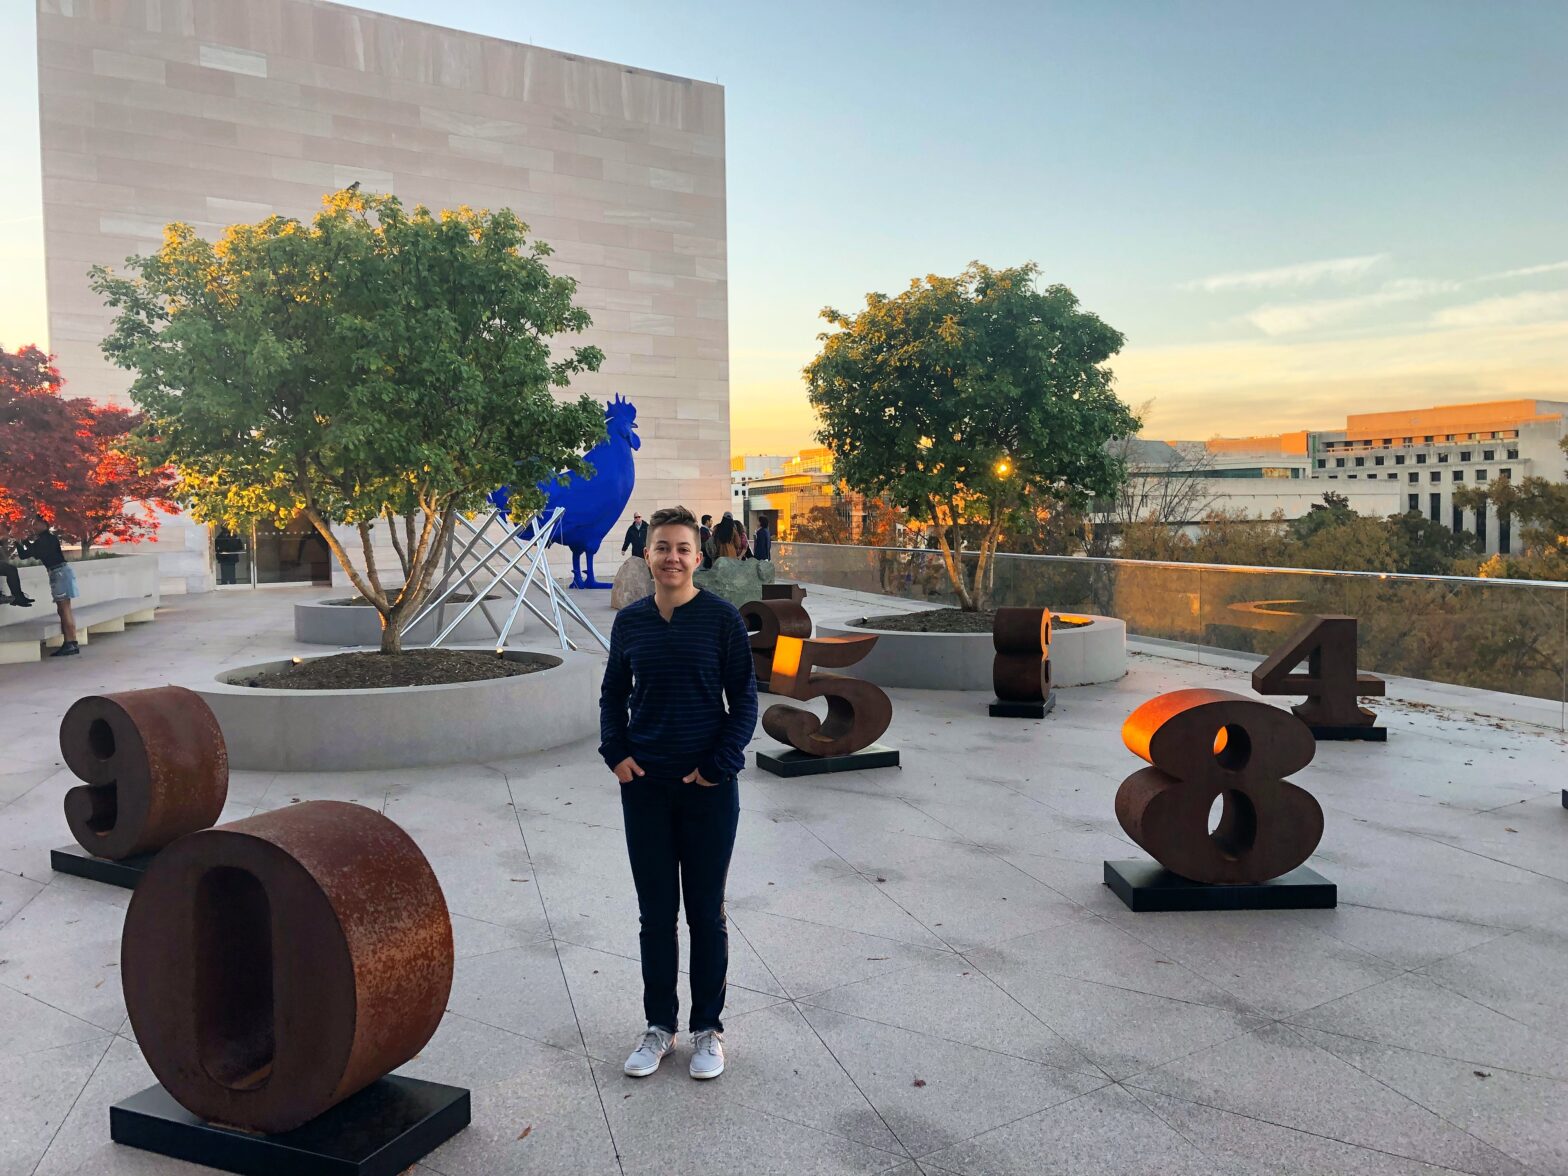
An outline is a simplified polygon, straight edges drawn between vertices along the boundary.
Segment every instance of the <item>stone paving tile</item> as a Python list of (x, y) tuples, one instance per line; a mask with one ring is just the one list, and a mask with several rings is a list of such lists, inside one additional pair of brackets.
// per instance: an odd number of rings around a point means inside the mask
[(933, 1165), (967, 1176), (1208, 1176), (1215, 1170), (1209, 1158), (1119, 1086), (1106, 1086), (1054, 1107), (987, 1132), (958, 1145), (931, 1154), (928, 1158)]
[(4, 927), (14, 916), (41, 893), (44, 888), (44, 883), (12, 874), (0, 872), (0, 928)]
[(457, 961), (448, 1009), (471, 1019), (567, 1051), (582, 1052), (582, 1043), (572, 1005), (553, 944), (542, 941)]
[(806, 1005), (801, 1011), (909, 1153), (919, 1157), (1072, 1098), (1105, 1084), (1105, 1080)]
[(1527, 1170), (1508, 1156), (1316, 1044), (1320, 1037), (1281, 1025), (1272, 1025), (1130, 1078), (1127, 1085), (1369, 1148), (1485, 1176), (1521, 1176)]
[(730, 1075), (700, 1083), (689, 1078), (684, 1065), (672, 1065), (669, 1058), (654, 1076), (634, 1080), (621, 1073), (619, 1062), (595, 1065), (605, 1111), (626, 1176), (665, 1176), (672, 1171), (691, 1176), (871, 1176), (907, 1165), (907, 1155), (870, 1147), (838, 1134), (821, 1131), (745, 1102), (745, 1088), (728, 1083)]
[(833, 988), (802, 999), (803, 1003), (951, 1041), (1100, 1077), (1101, 1070), (961, 956), (942, 959), (921, 961), (877, 977)]
[(1528, 1025), (1475, 1002), (1420, 975), (1404, 975), (1293, 1016), (1290, 1021), (1298, 1026), (1494, 1068), (1568, 1081), (1568, 1027), (1560, 1022), (1551, 1028)]
[(105, 1038), (104, 1028), (76, 1017), (8, 987), (0, 986), (0, 1058), (18, 1056)]
[(1568, 928), (1562, 933), (1521, 931), (1453, 955), (1426, 967), (1423, 974), (1440, 985), (1516, 1021), (1558, 1036), (1568, 1031)]
[(0, 1173), (30, 1172), (41, 1160), (74, 1106), (78, 1106), (83, 1090), (115, 1038), (105, 1032), (92, 1039), (8, 1057), (0, 1067), (0, 1107), (5, 1107), (5, 1127), (0, 1132)]
[(1450, 1176), (1454, 1169), (1426, 1164), (1378, 1150), (1351, 1145), (1322, 1136), (1135, 1088), (1130, 1093), (1207, 1157), (1213, 1172), (1226, 1176)]
[(1306, 911), (1165, 913), (1152, 917), (1125, 911), (1108, 917), (1124, 931), (1217, 986), (1235, 994), (1253, 1008), (1273, 1016), (1287, 1016), (1395, 976), (1402, 970), (1319, 930), (1329, 912)]
[(732, 946), (738, 931), (788, 995), (799, 998), (879, 974), (894, 971), (922, 959), (953, 959), (951, 952), (919, 947), (885, 938), (778, 917), (756, 911), (730, 911)]
[(756, 911), (823, 926), (856, 931), (922, 947), (947, 950), (946, 943), (896, 903), (874, 879), (854, 872), (822, 881), (780, 888), (770, 887), (757, 894), (729, 900), (728, 907), (733, 912)]
[(111, 1033), (122, 1023), (125, 1013), (119, 974), (119, 942), (124, 912), (114, 905), (74, 896), (50, 885), (0, 930), (0, 983)]
[(1324, 933), (1396, 966), (1418, 968), (1491, 942), (1511, 933), (1507, 930), (1481, 924), (1409, 914), (1349, 903), (1342, 896), (1339, 907), (1323, 913), (1315, 925)]
[(1456, 1060), (1436, 1059), (1432, 1055), (1304, 1029), (1303, 1034), (1318, 1047), (1443, 1118), (1450, 1123), (1539, 1173), (1568, 1173), (1568, 1083)]

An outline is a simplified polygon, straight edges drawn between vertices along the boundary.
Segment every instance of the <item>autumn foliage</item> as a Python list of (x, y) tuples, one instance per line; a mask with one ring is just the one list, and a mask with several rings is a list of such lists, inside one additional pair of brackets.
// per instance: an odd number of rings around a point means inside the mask
[(20, 536), (28, 530), (32, 514), (41, 514), (63, 537), (80, 545), (84, 553), (95, 545), (140, 541), (157, 533), (159, 510), (174, 513), (178, 508), (167, 496), (175, 476), (166, 468), (143, 473), (135, 458), (120, 448), (139, 416), (121, 407), (99, 405), (87, 398), (65, 398), (60, 393), (62, 380), (48, 355), (32, 345), (13, 353), (0, 348), (0, 536)]

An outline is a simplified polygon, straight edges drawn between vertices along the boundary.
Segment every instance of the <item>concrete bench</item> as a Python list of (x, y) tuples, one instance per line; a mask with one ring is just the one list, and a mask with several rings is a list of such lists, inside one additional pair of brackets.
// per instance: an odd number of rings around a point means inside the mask
[[(0, 607), (0, 664), (40, 660), (44, 647), (57, 648), (64, 642), (61, 625), (52, 602), (39, 598), (30, 609), (7, 605)], [(87, 645), (92, 636), (123, 631), (126, 625), (150, 622), (155, 619), (157, 600), (147, 597), (132, 597), (77, 606), (74, 610), (79, 645)]]

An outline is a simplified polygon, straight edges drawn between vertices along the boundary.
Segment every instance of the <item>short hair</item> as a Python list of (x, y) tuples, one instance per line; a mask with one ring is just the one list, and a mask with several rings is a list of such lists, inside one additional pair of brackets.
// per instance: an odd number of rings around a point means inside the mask
[(712, 516), (711, 514), (703, 514), (701, 517), (701, 522), (705, 525), (711, 520)]
[(683, 506), (674, 506), (656, 510), (649, 521), (649, 538), (660, 528), (666, 526), (684, 526), (690, 528), (696, 541), (700, 541), (700, 530), (692, 512)]

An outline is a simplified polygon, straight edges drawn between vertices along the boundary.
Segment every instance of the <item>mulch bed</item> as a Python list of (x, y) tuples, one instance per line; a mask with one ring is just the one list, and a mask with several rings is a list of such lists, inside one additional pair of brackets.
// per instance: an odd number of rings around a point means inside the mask
[(281, 669), (248, 677), (234, 684), (257, 688), (319, 690), (403, 687), (463, 683), (529, 674), (552, 667), (553, 661), (523, 653), (504, 658), (492, 652), (432, 649), (416, 649), (389, 656), (376, 652), (354, 652), (306, 660)]
[[(979, 611), (966, 611), (956, 608), (942, 609), (868, 617), (850, 623), (861, 627), (899, 632), (988, 634), (992, 632), (996, 615), (995, 610)], [(1052, 629), (1069, 629), (1083, 627), (1092, 622), (1068, 620), (1053, 616)]]

